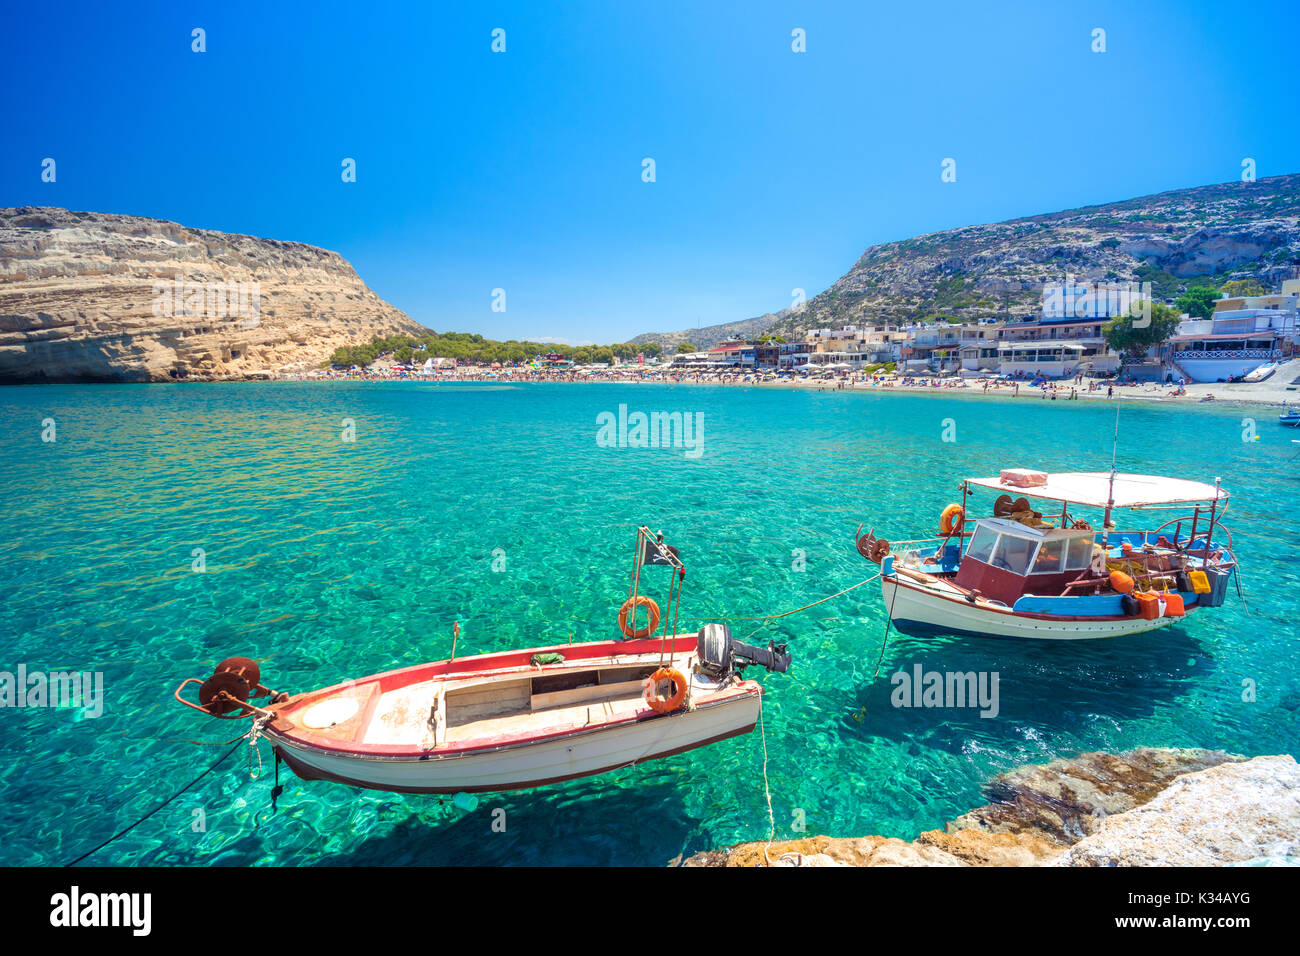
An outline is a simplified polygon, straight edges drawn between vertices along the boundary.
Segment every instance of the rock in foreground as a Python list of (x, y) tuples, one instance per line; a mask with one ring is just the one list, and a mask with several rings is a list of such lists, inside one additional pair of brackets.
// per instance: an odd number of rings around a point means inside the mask
[(1120, 754), (1092, 753), (1001, 774), (986, 788), (994, 801), (954, 820), (943, 829), (927, 831), (912, 842), (878, 836), (854, 838), (811, 837), (793, 841), (748, 843), (695, 855), (683, 863), (688, 866), (982, 866), (1219, 865), (1259, 861), (1300, 863), (1300, 768), (1290, 756), (1259, 757), (1248, 761), (1219, 751), (1144, 748)]
[(1300, 865), (1300, 767), (1291, 756), (1269, 756), (1181, 776), (1143, 806), (1103, 821), (1095, 832), (1075, 844), (1051, 864), (1061, 866), (1208, 866), (1289, 859)]

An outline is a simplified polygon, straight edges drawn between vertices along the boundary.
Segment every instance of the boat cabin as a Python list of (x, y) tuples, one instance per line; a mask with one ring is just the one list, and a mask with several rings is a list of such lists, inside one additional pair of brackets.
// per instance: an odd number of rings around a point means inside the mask
[(1024, 594), (1058, 595), (1089, 566), (1093, 555), (1094, 531), (1085, 528), (1077, 529), (1037, 528), (1009, 518), (992, 517), (979, 519), (953, 582), (964, 589), (976, 590), (984, 597), (1011, 606)]

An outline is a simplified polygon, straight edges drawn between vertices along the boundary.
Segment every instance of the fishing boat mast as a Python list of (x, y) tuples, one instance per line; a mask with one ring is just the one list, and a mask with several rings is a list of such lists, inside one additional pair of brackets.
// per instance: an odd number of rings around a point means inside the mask
[(1112, 525), (1111, 517), (1114, 504), (1114, 486), (1117, 473), (1117, 449), (1118, 435), (1119, 409), (1117, 406), (1116, 411), (1112, 450), (1112, 466), (1110, 474), (1108, 490), (1108, 498), (1103, 519), (1102, 538), (1102, 545), (1106, 546), (1108, 542), (1108, 535)]

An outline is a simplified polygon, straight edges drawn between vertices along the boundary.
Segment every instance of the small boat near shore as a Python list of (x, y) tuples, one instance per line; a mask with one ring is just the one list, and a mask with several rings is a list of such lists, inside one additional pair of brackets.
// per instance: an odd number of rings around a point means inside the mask
[[(279, 693), (262, 686), (259, 665), (247, 658), (229, 658), (205, 681), (190, 677), (174, 692), (176, 700), (216, 718), (254, 718), (259, 732), (300, 778), (329, 780), (363, 788), (412, 793), (490, 792), (523, 789), (601, 773), (706, 746), (753, 730), (760, 716), (762, 685), (742, 675), (752, 664), (783, 673), (791, 662), (784, 646), (753, 647), (733, 638), (725, 624), (707, 624), (696, 633), (676, 634), (654, 634), (660, 616), (657, 604), (639, 591), (643, 564), (664, 564), (672, 568), (668, 607), (675, 607), (685, 570), (675, 551), (640, 528), (630, 594), (618, 618), (626, 639), (555, 645), (442, 660), (378, 674), (295, 695)], [(200, 683), (197, 704), (182, 695), (190, 683)], [(635, 612), (647, 610), (650, 623), (638, 628)], [(269, 696), (265, 707), (249, 701)]]
[[(1220, 523), (1229, 495), (1216, 483), (1117, 472), (1051, 473), (1009, 468), (993, 478), (968, 478), (961, 483), (962, 501), (942, 510), (939, 537), (892, 542), (869, 532), (856, 538), (859, 553), (881, 566), (882, 597), (891, 621), (902, 631), (1066, 640), (1127, 636), (1169, 626), (1189, 613), (1221, 605), (1236, 564), (1229, 531)], [(1172, 507), (1178, 515), (1146, 530), (1117, 531), (1111, 520), (1115, 509), (1141, 510)], [(969, 520), (972, 496), (987, 491), (997, 492), (990, 514)], [(1072, 506), (1104, 510), (1098, 529), (1070, 512)], [(1060, 514), (1046, 518), (1030, 504), (1030, 497), (1060, 503)], [(1227, 545), (1212, 540), (1217, 530)]]
[(1288, 408), (1278, 418), (1279, 424), (1291, 427), (1300, 427), (1300, 409)]

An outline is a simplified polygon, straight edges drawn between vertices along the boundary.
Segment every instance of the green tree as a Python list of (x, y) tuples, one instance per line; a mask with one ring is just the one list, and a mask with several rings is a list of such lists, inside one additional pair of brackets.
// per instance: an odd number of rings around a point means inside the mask
[(690, 353), (699, 351), (695, 345), (689, 342), (680, 342), (676, 348), (676, 352), (679, 354)]
[(1103, 326), (1103, 334), (1109, 346), (1121, 354), (1134, 359), (1141, 359), (1148, 349), (1162, 345), (1174, 334), (1180, 321), (1180, 315), (1178, 311), (1161, 303), (1152, 302), (1150, 306), (1150, 321), (1146, 322), (1142, 315), (1134, 316), (1125, 315), (1114, 318)]
[(1224, 283), (1222, 291), (1226, 297), (1231, 298), (1250, 296), (1263, 295), (1266, 291), (1259, 280), (1253, 279), (1234, 280)]
[(1218, 291), (1212, 288), (1199, 286), (1190, 288), (1176, 300), (1176, 307), (1192, 317), (1201, 318), (1209, 318), (1214, 310), (1214, 303), (1219, 295)]

